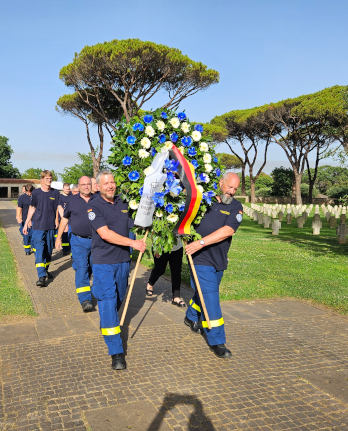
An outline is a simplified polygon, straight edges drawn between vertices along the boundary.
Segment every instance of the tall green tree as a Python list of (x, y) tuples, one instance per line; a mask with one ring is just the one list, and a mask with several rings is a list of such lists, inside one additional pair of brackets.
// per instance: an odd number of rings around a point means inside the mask
[(111, 129), (116, 130), (116, 126), (109, 118), (106, 107), (101, 96), (104, 91), (108, 91), (115, 101), (121, 106), (127, 122), (156, 94), (160, 91), (166, 91), (169, 97), (162, 107), (171, 108), (177, 107), (181, 101), (219, 81), (219, 73), (198, 62), (193, 61), (187, 56), (182, 54), (180, 50), (151, 42), (145, 42), (138, 39), (115, 40), (84, 47), (80, 53), (76, 53), (73, 62), (64, 67), (60, 71), (60, 79), (70, 88), (77, 92), (80, 97)]
[(233, 155), (226, 153), (217, 153), (217, 155), (220, 159), (221, 163), (225, 168), (226, 170), (235, 169), (240, 169), (242, 165), (240, 159), (237, 157)]
[[(40, 168), (28, 168), (21, 176), (22, 179), (41, 179), (41, 172), (44, 170)], [(52, 173), (52, 177), (53, 181), (57, 181), (58, 180), (58, 176), (55, 172), (54, 170), (50, 170)]]
[[(60, 174), (62, 178), (63, 182), (66, 182), (70, 184), (74, 184), (78, 183), (78, 179), (83, 176), (87, 176), (91, 177), (95, 176), (94, 171), (93, 161), (90, 152), (89, 154), (81, 153), (77, 153), (80, 162), (70, 167), (64, 168), (62, 173)], [(100, 170), (104, 169), (108, 167), (104, 160), (101, 158), (100, 165)], [(98, 151), (98, 148), (95, 150)]]
[(281, 168), (276, 168), (271, 172), (271, 176), (273, 180), (271, 194), (273, 196), (277, 196), (284, 197), (291, 196), (293, 186), (294, 178), (294, 173), (292, 169), (290, 168), (279, 167)]
[(8, 143), (9, 139), (4, 136), (0, 136), (0, 178), (20, 178), (20, 174), (17, 168), (13, 167), (12, 163), (10, 160), (13, 153), (13, 149)]
[[(317, 171), (317, 176), (315, 182), (315, 186), (319, 191), (322, 194), (326, 195), (329, 189), (333, 187), (348, 186), (348, 168), (337, 166), (324, 165), (319, 167)], [(308, 172), (305, 172), (302, 178), (302, 184), (309, 184), (310, 180), (309, 179)], [(312, 167), (310, 170), (311, 178), (314, 174), (314, 170)]]

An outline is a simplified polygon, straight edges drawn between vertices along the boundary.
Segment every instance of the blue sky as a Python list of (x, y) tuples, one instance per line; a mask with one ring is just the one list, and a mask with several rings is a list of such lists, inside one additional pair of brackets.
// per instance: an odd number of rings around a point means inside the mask
[[(204, 122), (233, 109), (241, 109), (317, 91), (329, 86), (347, 84), (348, 59), (347, 55), (348, 29), (346, 22), (348, 2), (336, 0), (327, 1), (317, 0), (213, 0), (159, 1), (63, 0), (56, 2), (34, 0), (30, 2), (21, 0), (10, 2), (1, 0), (0, 50), (1, 54), (0, 71), (1, 100), (0, 107), (0, 135), (7, 136), (14, 151), (12, 161), (22, 172), (29, 167), (52, 168), (59, 172), (76, 162), (76, 152), (89, 152), (84, 127), (79, 120), (60, 116), (54, 109), (58, 98), (69, 91), (59, 79), (59, 69), (73, 60), (74, 52), (79, 52), (84, 46), (115, 39), (137, 38), (176, 47), (195, 61), (199, 61), (220, 72), (220, 83), (187, 99), (181, 105), (191, 120)], [(283, 151), (274, 144), (270, 149), (265, 172), (269, 173), (275, 166), (289, 166)], [(166, 94), (162, 93), (148, 103), (147, 108), (156, 108), (166, 101)], [(105, 151), (106, 156), (111, 145), (107, 144)]]

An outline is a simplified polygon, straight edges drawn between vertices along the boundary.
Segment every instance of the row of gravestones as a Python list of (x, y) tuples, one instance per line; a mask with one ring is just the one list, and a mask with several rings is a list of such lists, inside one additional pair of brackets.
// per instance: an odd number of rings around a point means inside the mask
[[(261, 205), (255, 204), (251, 204), (251, 209), (243, 204), (244, 212), (260, 224), (264, 224), (264, 228), (272, 227), (272, 235), (279, 235), (279, 231), (281, 228), (281, 223), (284, 219), (284, 215), (287, 224), (291, 224), (294, 215), (296, 219), (298, 228), (303, 228), (306, 221), (313, 208), (312, 204), (307, 207), (306, 205), (297, 205), (297, 206), (288, 204), (287, 206), (278, 204), (274, 205), (267, 204)], [(320, 217), (320, 209), (321, 209), (327, 220), (330, 224), (330, 228), (336, 228), (336, 233), (338, 236), (338, 241), (341, 245), (346, 243), (346, 237), (348, 233), (348, 228), (345, 223), (347, 207), (341, 205), (333, 207), (330, 205), (327, 206), (323, 204), (320, 208), (316, 204), (314, 211), (314, 215), (312, 223), (313, 235), (320, 235), (320, 230), (322, 227), (322, 223)], [(338, 227), (335, 226), (338, 219), (340, 223)]]

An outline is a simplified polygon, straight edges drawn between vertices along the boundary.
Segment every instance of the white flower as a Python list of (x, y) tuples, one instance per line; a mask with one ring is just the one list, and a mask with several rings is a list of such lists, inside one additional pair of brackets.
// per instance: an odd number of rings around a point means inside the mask
[(209, 164), (205, 164), (205, 172), (210, 173), (212, 170), (213, 169), (211, 165)]
[(174, 214), (170, 214), (167, 218), (168, 221), (172, 223), (178, 222), (177, 221), (179, 217), (177, 216), (179, 215)]
[(146, 126), (145, 130), (145, 134), (149, 136), (149, 137), (153, 137), (155, 135), (155, 131), (152, 126)]
[(176, 117), (174, 117), (169, 121), (173, 128), (178, 128), (180, 126), (180, 122), (178, 118)]
[(190, 125), (186, 122), (183, 122), (181, 125), (181, 130), (185, 133), (189, 133), (190, 129)]
[(150, 148), (151, 144), (151, 142), (147, 137), (143, 137), (145, 138), (142, 138), (140, 142), (142, 147), (146, 148), (146, 149)]
[(159, 210), (157, 210), (155, 214), (157, 216), (155, 217), (161, 218), (163, 216), (163, 212)]
[(154, 170), (151, 165), (148, 167), (143, 171), (145, 176), (146, 176), (153, 173), (154, 171)]
[(171, 149), (173, 145), (171, 141), (166, 141), (164, 145), (161, 149), (161, 151), (162, 153)]
[(207, 154), (204, 154), (203, 159), (204, 163), (211, 163), (211, 155), (209, 153), (205, 153)]
[(201, 133), (198, 131), (193, 131), (191, 135), (192, 139), (197, 142), (201, 139)]
[(204, 190), (202, 186), (201, 185), (197, 185), (197, 189), (202, 193), (204, 192)]
[(140, 149), (138, 152), (139, 157), (141, 158), (145, 158), (149, 157), (150, 153), (144, 149)]
[(182, 153), (180, 154), (184, 155), (184, 147), (182, 146), (177, 149)]
[(162, 132), (163, 132), (165, 128), (165, 124), (164, 122), (160, 120), (160, 121), (157, 122), (156, 125), (158, 129)]
[(201, 143), (200, 144), (200, 148), (199, 146), (200, 151), (204, 152), (208, 152), (209, 148), (207, 143), (203, 142)]
[(138, 205), (139, 206), (137, 202), (135, 201), (137, 200), (131, 200), (129, 203), (129, 207), (134, 210), (138, 209)]

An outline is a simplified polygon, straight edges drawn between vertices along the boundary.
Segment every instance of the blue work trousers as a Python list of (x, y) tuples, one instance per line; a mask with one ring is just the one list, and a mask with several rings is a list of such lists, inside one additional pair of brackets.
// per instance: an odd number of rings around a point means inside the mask
[(20, 232), (23, 237), (23, 242), (25, 251), (30, 251), (31, 247), (32, 235), (32, 229), (30, 228), (28, 228), (28, 234), (24, 236), (23, 229), (25, 222), (21, 222), (19, 230)]
[(32, 230), (32, 237), (33, 243), (35, 250), (35, 260), (38, 276), (39, 278), (46, 276), (49, 266), (51, 262), (51, 257), (54, 246), (55, 240), (55, 229), (41, 231), (43, 230)]
[(130, 262), (115, 264), (93, 264), (93, 280), (92, 293), (98, 302), (98, 309), (100, 317), (100, 328), (106, 344), (108, 348), (109, 355), (123, 353), (123, 348), (118, 312), (121, 306), (127, 289), (129, 272)]
[(212, 328), (213, 329), (209, 330), (202, 309), (198, 293), (196, 287), (194, 279), (191, 272), (191, 285), (194, 289), (195, 293), (189, 304), (186, 314), (187, 318), (197, 323), (201, 317), (202, 321), (202, 325), (207, 337), (209, 345), (225, 344), (226, 340), (224, 326), (224, 322), (220, 305), (219, 296), (219, 286), (223, 275), (223, 271), (217, 271), (214, 267), (202, 265), (195, 265), (195, 267), (200, 285)]
[(72, 265), (75, 272), (75, 280), (76, 292), (81, 305), (85, 300), (91, 301), (91, 296), (90, 279), (92, 272), (92, 266), (91, 247), (92, 239), (88, 238), (84, 238), (71, 234), (71, 247), (73, 259), (73, 263)]

